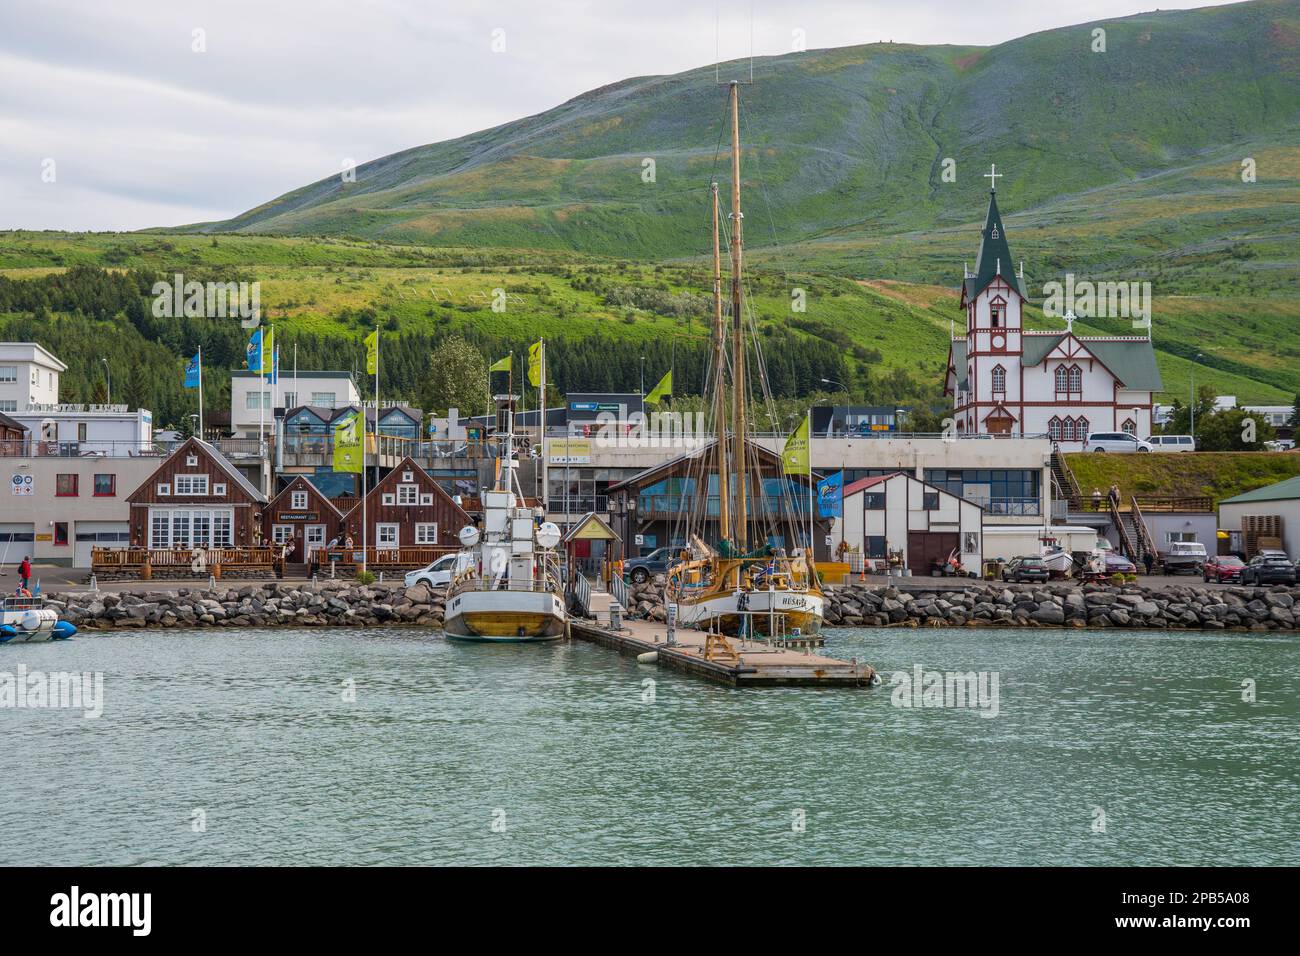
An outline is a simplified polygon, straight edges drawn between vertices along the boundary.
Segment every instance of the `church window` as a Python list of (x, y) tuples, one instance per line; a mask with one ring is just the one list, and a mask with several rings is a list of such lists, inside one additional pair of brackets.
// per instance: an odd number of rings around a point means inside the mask
[(996, 307), (991, 309), (991, 325), (993, 328), (997, 328), (1001, 326), (1001, 309)]
[(1090, 423), (1086, 417), (1080, 417), (1076, 423), (1076, 433), (1078, 440), (1082, 441), (1086, 439), (1089, 433)]
[(1068, 390), (1071, 392), (1082, 392), (1082, 372), (1079, 366), (1074, 365), (1069, 368), (1068, 380), (1069, 386)]
[(1075, 434), (1075, 424), (1073, 418), (1066, 417), (1061, 424), (1061, 440), (1068, 441), (1073, 441)]
[(1122, 431), (1127, 434), (1135, 434), (1136, 430), (1136, 424), (1130, 417), (1122, 423)]
[(1061, 438), (1062, 424), (1059, 418), (1054, 417), (1048, 421), (1048, 430), (1049, 438), (1053, 441), (1059, 441)]
[(1066, 368), (1062, 366), (1058, 366), (1055, 371), (1055, 390), (1059, 393), (1067, 392), (1068, 374)]
[(1006, 388), (1006, 370), (1000, 365), (996, 365), (992, 371), (992, 391), (996, 394), (1005, 394)]

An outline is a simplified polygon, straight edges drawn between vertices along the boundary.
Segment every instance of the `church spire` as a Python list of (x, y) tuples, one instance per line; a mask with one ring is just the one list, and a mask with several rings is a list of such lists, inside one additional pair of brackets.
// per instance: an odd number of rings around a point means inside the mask
[(1006, 239), (1003, 221), (996, 202), (996, 180), (1005, 174), (997, 173), (995, 164), (989, 173), (984, 175), (990, 179), (989, 205), (979, 251), (973, 275), (964, 280), (966, 300), (972, 299), (999, 275), (1024, 295), (1023, 286), (1013, 267), (1014, 260), (1011, 255)]

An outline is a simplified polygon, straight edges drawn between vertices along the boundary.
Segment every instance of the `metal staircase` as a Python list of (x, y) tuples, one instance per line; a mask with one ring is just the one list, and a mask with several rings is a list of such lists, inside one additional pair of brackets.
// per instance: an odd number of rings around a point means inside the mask
[(1069, 509), (1077, 511), (1082, 509), (1082, 493), (1075, 477), (1059, 450), (1053, 450), (1050, 459), (1050, 464), (1053, 486), (1053, 498), (1067, 501)]
[(1136, 496), (1131, 496), (1131, 508), (1127, 517), (1132, 530), (1134, 539), (1139, 549), (1138, 554), (1130, 559), (1137, 564), (1141, 563), (1142, 554), (1150, 553), (1155, 558), (1158, 554), (1156, 544), (1149, 531)]
[(1134, 543), (1134, 533), (1130, 522), (1131, 516), (1120, 512), (1115, 501), (1108, 497), (1107, 499), (1111, 521), (1116, 530), (1119, 541), (1119, 548), (1121, 553), (1136, 564), (1140, 556)]

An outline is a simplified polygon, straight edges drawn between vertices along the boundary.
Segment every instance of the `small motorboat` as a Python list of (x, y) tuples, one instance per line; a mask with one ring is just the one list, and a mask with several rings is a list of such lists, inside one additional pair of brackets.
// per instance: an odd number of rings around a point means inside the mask
[(48, 607), (41, 595), (8, 595), (0, 605), (0, 644), (21, 643), (35, 643), (68, 639), (76, 633), (76, 627), (69, 622), (59, 620), (58, 613), (54, 608)]

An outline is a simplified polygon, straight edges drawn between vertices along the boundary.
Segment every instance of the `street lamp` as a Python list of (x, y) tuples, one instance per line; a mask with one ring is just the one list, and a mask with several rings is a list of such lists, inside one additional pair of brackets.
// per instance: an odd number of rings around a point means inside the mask
[(837, 386), (841, 390), (847, 393), (848, 389), (846, 386), (839, 382), (825, 378), (820, 378), (820, 383)]
[(640, 392), (643, 398), (645, 397), (644, 381), (645, 383), (644, 374), (645, 357), (643, 354), (640, 358)]
[(101, 362), (105, 367), (107, 378), (107, 385), (106, 404), (111, 404), (111, 368), (106, 358), (101, 357)]
[(1193, 365), (1190, 373), (1191, 389), (1189, 410), (1190, 418), (1190, 434), (1193, 439), (1195, 435), (1195, 420), (1196, 402), (1195, 379), (1195, 362), (1203, 358), (1203, 353), (1197, 352), (1193, 360)]

